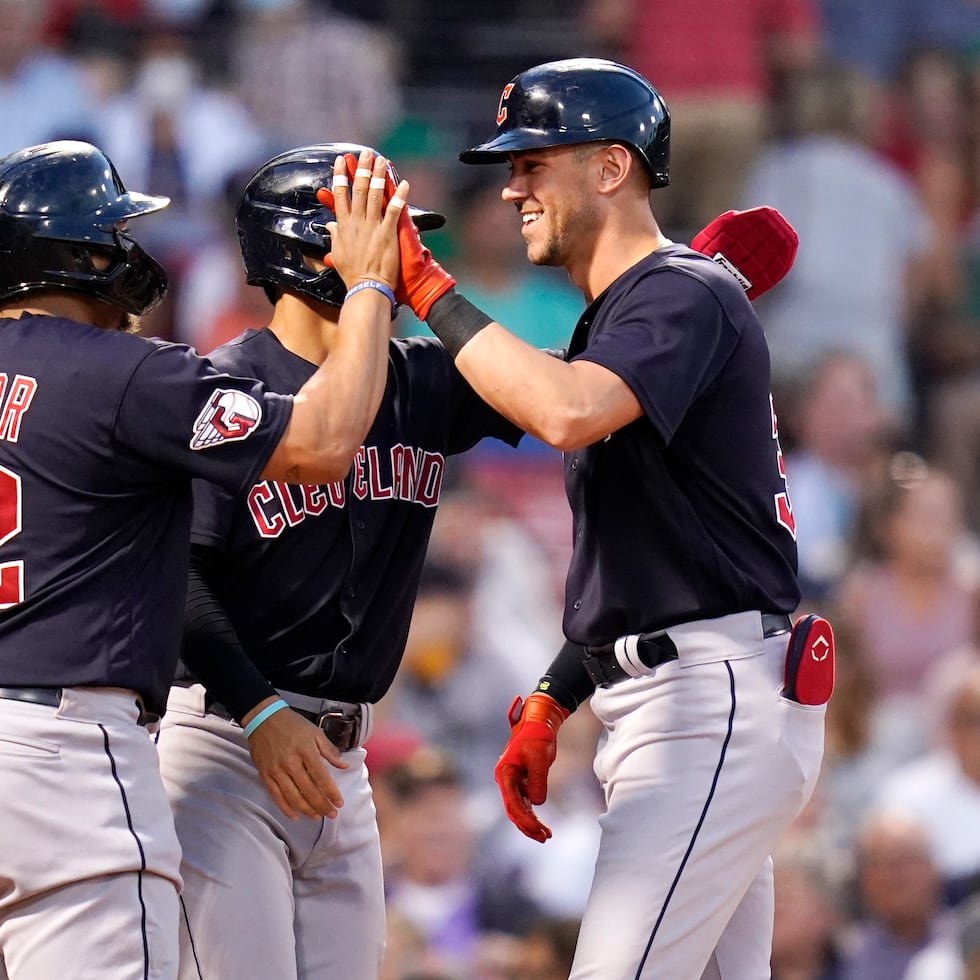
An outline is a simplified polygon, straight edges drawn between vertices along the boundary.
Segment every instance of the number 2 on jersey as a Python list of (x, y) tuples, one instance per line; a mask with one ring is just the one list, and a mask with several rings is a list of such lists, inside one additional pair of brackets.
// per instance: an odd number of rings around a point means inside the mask
[[(20, 477), (4, 467), (0, 466), (0, 548), (22, 531), (21, 484)], [(24, 564), (22, 560), (7, 562), (0, 562), (0, 610), (9, 608), (22, 602), (24, 598)]]

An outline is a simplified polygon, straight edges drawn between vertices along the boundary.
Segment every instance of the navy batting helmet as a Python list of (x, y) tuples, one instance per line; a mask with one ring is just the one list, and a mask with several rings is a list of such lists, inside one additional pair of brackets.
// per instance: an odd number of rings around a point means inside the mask
[(139, 316), (151, 310), (166, 293), (167, 273), (117, 223), (167, 207), (170, 198), (127, 192), (110, 159), (94, 145), (78, 141), (55, 141), (26, 148), (0, 159), (0, 301), (33, 291), (57, 289), (85, 293)]
[(603, 141), (613, 141), (634, 147), (649, 171), (652, 188), (669, 184), (669, 112), (661, 96), (643, 76), (628, 67), (603, 59), (577, 58), (546, 63), (526, 70), (505, 86), (498, 105), (495, 133), (490, 139), (460, 153), (461, 162), (474, 164), (500, 162), (512, 151)]
[[(277, 286), (286, 287), (333, 306), (341, 306), (347, 290), (337, 271), (330, 267), (318, 272), (307, 264), (307, 258), (322, 259), (331, 247), (325, 224), (336, 219), (334, 213), (317, 200), (316, 191), (331, 187), (334, 162), (338, 155), (351, 153), (357, 156), (367, 147), (358, 144), (337, 142), (304, 146), (281, 153), (264, 164), (248, 181), (237, 208), (236, 223), (248, 283), (263, 286), (271, 301), (275, 301)], [(421, 231), (439, 228), (445, 223), (444, 215), (410, 206), (408, 211)], [(400, 178), (389, 160), (389, 169), (397, 187)]]

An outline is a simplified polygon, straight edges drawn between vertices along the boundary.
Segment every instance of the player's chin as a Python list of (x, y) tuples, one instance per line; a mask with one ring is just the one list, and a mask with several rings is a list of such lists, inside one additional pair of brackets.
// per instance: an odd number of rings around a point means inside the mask
[(546, 247), (536, 246), (529, 244), (527, 250), (527, 257), (529, 262), (537, 266), (556, 266), (560, 264), (560, 260), (555, 249), (551, 247)]

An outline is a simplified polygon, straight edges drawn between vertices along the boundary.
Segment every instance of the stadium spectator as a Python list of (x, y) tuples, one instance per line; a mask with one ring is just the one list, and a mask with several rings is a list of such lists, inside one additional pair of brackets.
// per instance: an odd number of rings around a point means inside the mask
[(764, 149), (752, 168), (741, 200), (746, 208), (764, 203), (778, 208), (798, 231), (800, 244), (792, 273), (756, 305), (769, 341), (775, 386), (786, 388), (802, 383), (820, 356), (830, 350), (849, 349), (861, 354), (872, 368), (880, 396), (899, 427), (909, 428), (915, 415), (906, 350), (907, 336), (925, 290), (921, 260), (930, 246), (931, 228), (916, 191), (906, 176), (870, 148), (876, 114), (880, 112), (881, 94), (866, 76), (829, 63), (801, 74), (793, 85), (789, 116), (797, 128), (790, 138)]
[(933, 751), (899, 768), (880, 784), (880, 805), (889, 808), (901, 808), (915, 817), (928, 833), (931, 849), (950, 901), (958, 902), (971, 892), (980, 890), (980, 773), (980, 663), (979, 659), (961, 671), (948, 692), (943, 715), (943, 741)]
[(818, 13), (812, 0), (661, 0), (656, 4), (643, 0), (587, 0), (583, 8), (584, 34), (607, 42), (610, 54), (650, 79), (671, 108), (671, 187), (657, 191), (657, 218), (668, 237), (690, 240), (689, 236), (741, 198), (744, 179), (770, 126), (775, 88), (811, 63), (819, 49), (820, 38)]
[(894, 980), (901, 977), (916, 954), (941, 936), (955, 934), (955, 917), (942, 905), (940, 877), (931, 852), (928, 834), (920, 824), (900, 813), (881, 811), (869, 816), (858, 837), (856, 856), (856, 876), (861, 908), (860, 921), (847, 940), (843, 956), (842, 980)]
[(921, 751), (926, 740), (924, 686), (930, 663), (968, 644), (974, 636), (977, 587), (972, 568), (962, 558), (968, 542), (959, 492), (951, 477), (908, 454), (897, 454), (892, 464), (892, 474), (879, 493), (866, 500), (860, 524), (868, 530), (866, 541), (856, 543), (857, 562), (843, 579), (837, 596), (841, 613), (858, 626), (861, 646), (868, 654), (877, 694), (876, 720), (883, 725), (881, 741), (892, 746), (898, 760), (903, 751), (911, 755)]
[(94, 98), (86, 76), (79, 64), (45, 42), (44, 33), (51, 0), (0, 0), (0, 120), (0, 157), (24, 147), (58, 139), (95, 139), (97, 135), (97, 116)]

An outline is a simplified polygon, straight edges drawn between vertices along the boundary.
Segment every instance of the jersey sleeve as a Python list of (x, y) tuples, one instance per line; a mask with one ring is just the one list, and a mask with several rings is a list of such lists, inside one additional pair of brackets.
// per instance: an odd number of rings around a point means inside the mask
[(192, 484), (193, 490), (193, 519), (191, 539), (193, 543), (207, 546), (216, 550), (225, 550), (234, 525), (235, 518), (241, 507), (241, 499), (226, 489), (214, 483), (200, 479), (195, 479)]
[(123, 450), (158, 464), (162, 469), (183, 471), (191, 476), (215, 482), (232, 493), (242, 492), (256, 481), (284, 432), (292, 410), (292, 397), (268, 391), (261, 382), (220, 374), (209, 361), (183, 345), (159, 344), (140, 362), (131, 376), (121, 402), (114, 430), (117, 443)]
[(738, 334), (708, 286), (686, 273), (666, 270), (651, 274), (617, 300), (614, 308), (608, 310), (605, 326), (591, 337), (585, 350), (571, 360), (586, 360), (602, 365), (620, 377), (633, 391), (647, 416), (659, 431), (665, 442), (669, 442), (691, 404), (710, 384), (730, 356), (738, 341)]
[(482, 400), (452, 363), (450, 367), (451, 402), (449, 443), (446, 450), (452, 454), (461, 453), (473, 447), (477, 442), (486, 437), (495, 438), (513, 447), (517, 446), (524, 434), (522, 430)]

